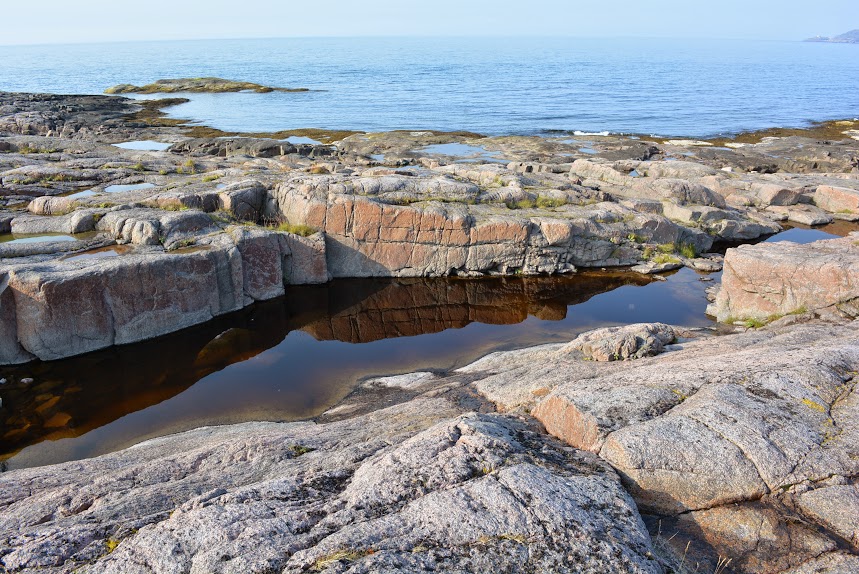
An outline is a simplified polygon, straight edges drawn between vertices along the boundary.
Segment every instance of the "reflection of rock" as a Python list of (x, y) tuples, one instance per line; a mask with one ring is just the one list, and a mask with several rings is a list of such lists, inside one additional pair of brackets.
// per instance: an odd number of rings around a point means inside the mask
[(319, 340), (337, 340), (357, 343), (389, 338), (439, 332), (451, 328), (461, 328), (473, 322), (492, 324), (514, 324), (524, 321), (530, 314), (545, 320), (565, 319), (568, 306), (586, 301), (593, 296), (627, 284), (647, 284), (649, 280), (631, 274), (615, 273), (582, 273), (570, 278), (556, 278), (457, 280), (400, 280), (395, 282), (367, 280), (363, 282), (333, 283), (328, 292), (333, 301), (341, 302), (349, 299), (339, 295), (341, 289), (351, 290), (362, 283), (368, 291), (377, 289), (350, 307), (332, 310), (330, 315), (308, 324), (303, 329)]
[[(248, 309), (165, 337), (132, 345), (121, 346), (60, 361), (32, 364), (3, 371), (11, 381), (3, 387), (3, 396), (10, 408), (0, 409), (0, 426), (3, 430), (1, 458), (31, 444), (45, 440), (82, 435), (128, 414), (161, 402), (182, 392), (202, 378), (231, 364), (248, 359), (279, 343), (293, 326), (281, 299), (259, 304)], [(37, 398), (47, 393), (58, 399), (47, 408)], [(26, 385), (18, 378), (24, 374), (37, 376), (36, 385)]]
[[(587, 300), (590, 296), (627, 284), (644, 284), (646, 280), (630, 274), (586, 273), (569, 278), (465, 280), (364, 280), (336, 281), (326, 286), (290, 287), (286, 297), (260, 303), (246, 309), (159, 339), (117, 347), (69, 359), (5, 369), (3, 375), (16, 382), (23, 375), (36, 374), (39, 383), (33, 387), (12, 382), (3, 387), (4, 408), (0, 410), (0, 426), (6, 454), (41, 440), (81, 435), (121, 417), (177, 395), (207, 375), (236, 362), (245, 361), (280, 343), (291, 330), (302, 328), (319, 339), (366, 342), (388, 337), (409, 336), (462, 327), (474, 321), (505, 324), (519, 322), (531, 314), (546, 319), (563, 319), (568, 305)], [(48, 392), (60, 398), (47, 410), (34, 398)], [(68, 418), (56, 416), (63, 412)]]

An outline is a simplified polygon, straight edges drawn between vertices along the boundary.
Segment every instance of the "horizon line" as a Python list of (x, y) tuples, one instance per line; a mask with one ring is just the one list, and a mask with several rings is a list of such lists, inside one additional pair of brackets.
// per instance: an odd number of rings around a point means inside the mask
[(471, 35), (451, 34), (392, 34), (388, 35), (304, 35), (282, 36), (250, 36), (146, 39), (87, 41), (72, 41), (0, 44), (1, 48), (24, 47), (72, 46), (190, 42), (235, 41), (299, 40), (318, 39), (428, 39), (438, 38), (453, 39), (584, 39), (595, 40), (629, 39), (652, 40), (710, 40), (733, 41), (784, 42), (805, 42), (810, 39), (823, 36), (813, 36), (801, 39), (791, 38), (760, 38), (740, 36), (660, 36), (616, 35), (547, 35), (519, 34), (475, 34)]

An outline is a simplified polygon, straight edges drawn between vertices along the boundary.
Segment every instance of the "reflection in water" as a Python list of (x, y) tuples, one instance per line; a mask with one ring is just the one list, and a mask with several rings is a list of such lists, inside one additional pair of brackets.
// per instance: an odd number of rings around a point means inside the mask
[(583, 272), (570, 277), (482, 279), (339, 280), (325, 286), (290, 288), (286, 296), (160, 339), (105, 350), (70, 359), (0, 369), (0, 376), (10, 381), (0, 387), (3, 407), (0, 411), (0, 458), (6, 458), (9, 468), (39, 465), (99, 455), (153, 437), (207, 425), (259, 420), (293, 420), (314, 417), (343, 399), (361, 377), (423, 369), (447, 369), (463, 365), (493, 350), (564, 340), (598, 325), (660, 320), (685, 325), (706, 325), (704, 285), (696, 273), (684, 269), (662, 282), (632, 273)]

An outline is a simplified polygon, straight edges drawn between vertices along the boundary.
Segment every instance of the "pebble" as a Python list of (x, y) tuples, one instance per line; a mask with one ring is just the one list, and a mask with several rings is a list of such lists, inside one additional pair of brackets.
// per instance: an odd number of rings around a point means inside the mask
[(34, 382), (34, 379), (32, 378), (23, 378), (19, 381), (22, 382), (20, 383), (25, 385), (30, 384)]

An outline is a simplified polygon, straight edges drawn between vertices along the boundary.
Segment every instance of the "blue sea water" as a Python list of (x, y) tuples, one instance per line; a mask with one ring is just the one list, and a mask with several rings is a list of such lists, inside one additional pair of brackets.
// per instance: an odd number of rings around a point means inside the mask
[(0, 47), (0, 90), (64, 93), (99, 93), (115, 83), (145, 84), (160, 78), (216, 76), (277, 86), (311, 88), (308, 93), (256, 93), (192, 95), (191, 102), (171, 109), (171, 114), (225, 130), (268, 131), (311, 127), (373, 131), (399, 129), (469, 130), (487, 134), (543, 134), (555, 131), (611, 132), (700, 137), (778, 126), (802, 126), (811, 121), (859, 116), (859, 45), (729, 40), (523, 38), (296, 38), (292, 39), (236, 40)]

